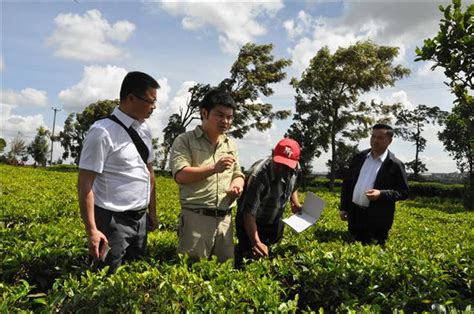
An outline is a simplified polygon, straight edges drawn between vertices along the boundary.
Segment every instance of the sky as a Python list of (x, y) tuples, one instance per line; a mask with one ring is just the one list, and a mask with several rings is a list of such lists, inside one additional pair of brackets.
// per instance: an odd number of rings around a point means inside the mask
[[(289, 82), (292, 77), (299, 78), (318, 50), (327, 45), (332, 52), (360, 41), (371, 39), (375, 44), (399, 47), (399, 55), (394, 62), (410, 69), (412, 75), (397, 82), (394, 87), (371, 91), (361, 96), (360, 100), (369, 101), (373, 99), (389, 104), (399, 102), (411, 110), (420, 104), (439, 107), (443, 110), (451, 110), (454, 98), (443, 82), (447, 80), (441, 69), (431, 70), (431, 62), (414, 62), (416, 46), (421, 47), (424, 39), (437, 35), (441, 16), (438, 6), (447, 2), (428, 0), (410, 1), (406, 0), (334, 1), (165, 1), (161, 2), (109, 1), (44, 1), (1, 1), (0, 110), (0, 134), (8, 143), (19, 131), (29, 143), (39, 127), (53, 128), (54, 108), (58, 109), (55, 124), (55, 134), (62, 130), (66, 118), (72, 112), (80, 112), (88, 105), (98, 100), (118, 98), (121, 81), (128, 71), (143, 71), (153, 76), (161, 86), (158, 92), (158, 107), (148, 121), (154, 137), (162, 138), (162, 131), (170, 115), (186, 104), (188, 97), (188, 88), (198, 83), (215, 85), (229, 76), (229, 71), (241, 47), (248, 42), (274, 45), (273, 56), (292, 60), (292, 65), (286, 68), (287, 79), (271, 86), (275, 94), (262, 100), (272, 104), (275, 110), (289, 109), (295, 111), (294, 99), (295, 93)], [(269, 155), (273, 147), (284, 135), (291, 123), (291, 119), (275, 122), (270, 130), (263, 133), (253, 130), (241, 140), (237, 140), (241, 164), (246, 168), (259, 159)], [(437, 138), (440, 127), (428, 125), (423, 134), (428, 141), (426, 149), (420, 156), (430, 172), (456, 172), (456, 165)], [(395, 137), (389, 149), (404, 162), (414, 160), (415, 146)], [(313, 161), (314, 172), (327, 172), (328, 151)], [(54, 145), (54, 161), (63, 153), (57, 141)], [(368, 138), (359, 142), (359, 149), (369, 148)]]

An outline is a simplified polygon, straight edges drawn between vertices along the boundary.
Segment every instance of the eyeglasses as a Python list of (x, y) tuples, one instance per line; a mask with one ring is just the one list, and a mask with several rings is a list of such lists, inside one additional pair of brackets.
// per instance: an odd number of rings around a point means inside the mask
[(151, 105), (156, 105), (157, 101), (157, 99), (149, 100), (135, 94), (132, 94), (132, 95), (141, 100)]

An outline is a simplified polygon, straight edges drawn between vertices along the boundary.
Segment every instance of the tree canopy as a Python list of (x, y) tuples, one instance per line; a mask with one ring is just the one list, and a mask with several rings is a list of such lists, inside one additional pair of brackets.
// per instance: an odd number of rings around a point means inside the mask
[(444, 130), (439, 133), (439, 138), (443, 143), (446, 149), (454, 158), (460, 171), (469, 170), (469, 187), (466, 194), (465, 202), (466, 208), (474, 209), (474, 109), (474, 98), (472, 94), (474, 87), (473, 74), (474, 58), (474, 4), (468, 4), (464, 13), (461, 0), (453, 0), (451, 5), (439, 6), (440, 11), (444, 14), (440, 22), (440, 29), (437, 35), (432, 38), (425, 39), (423, 47), (416, 47), (416, 61), (434, 61), (433, 70), (437, 67), (444, 67), (444, 73), (449, 80), (446, 84), (451, 88), (452, 93), (457, 97), (451, 112), (446, 119)]
[(31, 155), (34, 161), (34, 165), (36, 168), (36, 165), (46, 166), (47, 160), (47, 155), (49, 148), (48, 140), (50, 136), (50, 131), (41, 125), (37, 130), (37, 133), (33, 141), (28, 145), (27, 150), (28, 154)]
[[(326, 46), (319, 50), (299, 79), (293, 78), (290, 83), (296, 90), (296, 111), (288, 135), (298, 138), (296, 132), (305, 132), (307, 136), (311, 133), (314, 139), (307, 147), (304, 141), (302, 149), (312, 151), (307, 153), (308, 158), (319, 154), (321, 149), (325, 151), (331, 150), (330, 187), (334, 187), (335, 171), (337, 163), (337, 143), (347, 141), (357, 141), (367, 136), (371, 125), (380, 118), (386, 119), (390, 113), (401, 108), (398, 104), (387, 105), (373, 102), (368, 103), (357, 100), (360, 94), (371, 90), (388, 86), (393, 86), (396, 81), (408, 75), (410, 71), (402, 66), (392, 64), (394, 59), (398, 54), (398, 48), (377, 45), (369, 41), (364, 41), (345, 48), (340, 48), (332, 55)], [(312, 123), (303, 123), (309, 119)], [(308, 164), (310, 160), (303, 161)]]
[(412, 110), (406, 109), (401, 110), (397, 115), (395, 133), (401, 136), (404, 140), (415, 143), (415, 159), (405, 164), (406, 166), (413, 171), (414, 176), (414, 180), (419, 180), (419, 174), (428, 170), (425, 164), (419, 159), (419, 154), (425, 150), (427, 141), (423, 136), (422, 133), (425, 127), (425, 123), (436, 123), (441, 124), (443, 119), (447, 113), (441, 110), (438, 106), (431, 107), (421, 104)]

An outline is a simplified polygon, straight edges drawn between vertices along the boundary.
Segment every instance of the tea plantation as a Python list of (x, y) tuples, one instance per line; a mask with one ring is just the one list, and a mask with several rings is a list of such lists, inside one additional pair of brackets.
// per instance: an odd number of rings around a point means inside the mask
[(176, 228), (179, 214), (178, 188), (170, 177), (157, 177), (157, 208), (160, 228), (149, 236), (149, 256), (144, 260), (125, 264), (113, 276), (106, 276), (104, 272), (90, 272), (87, 263), (87, 248), (85, 232), (80, 218), (76, 194), (77, 171), (56, 169), (38, 169), (0, 165), (0, 218), (1, 237), (0, 250), (1, 274), (0, 292), (1, 312), (31, 311), (36, 312), (100, 312), (104, 313), (209, 311), (216, 312), (270, 311), (292, 312), (297, 311), (354, 312), (473, 312), (474, 212), (465, 212), (460, 201), (437, 198), (413, 199), (398, 203), (394, 225), (386, 246), (371, 245), (365, 246), (352, 242), (346, 231), (346, 224), (340, 221), (338, 213), (338, 193), (315, 191), (328, 204), (318, 224), (299, 235), (287, 229), (282, 243), (275, 247), (272, 258), (251, 263), (242, 270), (235, 270), (231, 263), (219, 264), (212, 260), (193, 263), (175, 253), (177, 242)]

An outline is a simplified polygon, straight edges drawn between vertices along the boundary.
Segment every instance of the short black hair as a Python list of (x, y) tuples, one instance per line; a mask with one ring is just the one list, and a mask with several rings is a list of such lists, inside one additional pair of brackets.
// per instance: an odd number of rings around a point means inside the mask
[(237, 106), (230, 93), (230, 92), (225, 89), (221, 88), (214, 88), (207, 92), (199, 104), (200, 109), (205, 109), (209, 112), (215, 107), (219, 105), (232, 108), (235, 111), (237, 108)]
[(372, 128), (372, 130), (379, 129), (383, 129), (388, 131), (386, 133), (392, 138), (394, 134), (394, 130), (393, 129), (390, 125), (386, 124), (378, 123), (379, 124), (375, 124)]
[(141, 96), (145, 96), (149, 88), (153, 88), (157, 89), (161, 87), (156, 80), (148, 74), (142, 72), (135, 71), (127, 73), (124, 78), (121, 86), (120, 93), (120, 100), (123, 101), (130, 94)]

